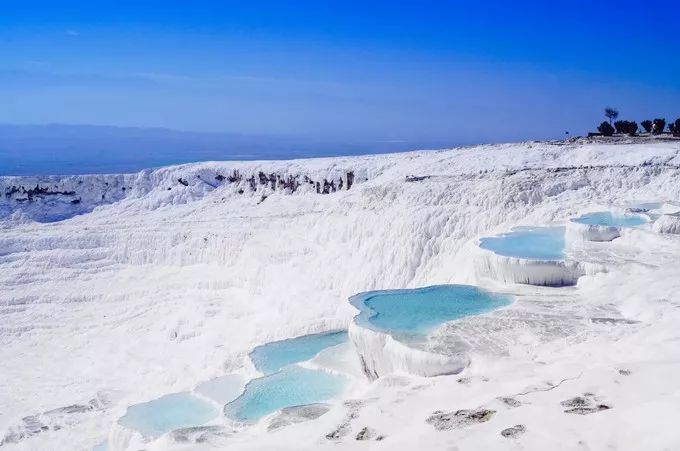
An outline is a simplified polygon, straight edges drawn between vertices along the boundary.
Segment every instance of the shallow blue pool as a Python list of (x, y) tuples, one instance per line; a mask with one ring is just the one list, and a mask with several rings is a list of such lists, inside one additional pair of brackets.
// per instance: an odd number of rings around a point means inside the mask
[(355, 296), (349, 301), (362, 312), (355, 318), (358, 323), (392, 333), (423, 334), (442, 323), (463, 317), (487, 312), (511, 303), (511, 297), (488, 292), (473, 286), (461, 285), (441, 285), (423, 288), (392, 290), (369, 292)]
[(249, 354), (256, 368), (265, 375), (249, 382), (240, 396), (225, 406), (224, 411), (226, 416), (241, 421), (255, 421), (261, 417), (286, 407), (297, 406), (324, 401), (339, 395), (345, 388), (347, 381), (345, 377), (328, 373), (323, 371), (304, 368), (297, 364), (313, 358), (323, 350), (346, 342), (348, 338), (346, 330), (324, 333), (307, 335), (286, 340), (268, 343), (257, 347)]
[(523, 227), (513, 229), (511, 232), (492, 237), (480, 238), (480, 247), (491, 251), (502, 256), (540, 260), (560, 260), (564, 259), (565, 238), (565, 227)]
[(265, 375), (275, 373), (288, 365), (309, 360), (326, 348), (337, 345), (344, 342), (348, 339), (346, 330), (326, 333), (307, 335), (291, 339), (273, 342), (257, 347), (250, 353), (250, 357), (256, 368)]
[(330, 399), (341, 394), (346, 386), (347, 379), (341, 376), (332, 374), (322, 371), (304, 368), (297, 365), (290, 365), (277, 372), (252, 381), (247, 385), (243, 394), (235, 400), (225, 406), (224, 413), (228, 417), (243, 421), (254, 421), (266, 415), (286, 407), (315, 403)]
[(647, 219), (641, 215), (635, 214), (626, 214), (616, 215), (610, 212), (595, 212), (586, 214), (571, 220), (579, 224), (606, 226), (623, 227), (635, 227), (646, 223)]
[(130, 406), (123, 417), (119, 419), (119, 424), (139, 431), (144, 437), (157, 437), (163, 434), (179, 428), (202, 425), (219, 416), (219, 408), (213, 404), (202, 400), (186, 392), (167, 395), (149, 402)]

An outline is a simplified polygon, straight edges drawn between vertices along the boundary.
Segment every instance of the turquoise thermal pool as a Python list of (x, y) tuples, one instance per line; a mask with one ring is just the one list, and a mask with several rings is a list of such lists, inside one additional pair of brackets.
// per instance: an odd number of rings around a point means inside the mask
[(625, 227), (634, 227), (642, 225), (649, 221), (644, 216), (637, 214), (623, 214), (617, 215), (610, 212), (595, 212), (586, 214), (572, 220), (572, 221), (580, 224), (600, 226)]
[(510, 232), (491, 237), (481, 238), (479, 244), (481, 248), (491, 251), (502, 256), (536, 260), (557, 261), (564, 259), (565, 239), (565, 227), (522, 227), (514, 229)]
[(255, 366), (265, 376), (250, 381), (241, 395), (224, 407), (225, 416), (241, 421), (251, 422), (283, 408), (321, 402), (340, 395), (344, 390), (348, 381), (346, 377), (321, 370), (305, 368), (298, 364), (310, 360), (323, 350), (348, 341), (347, 332), (340, 331), (327, 333), (308, 335), (292, 339), (268, 343), (257, 347), (249, 354)]
[(464, 317), (483, 313), (511, 304), (511, 297), (488, 292), (473, 286), (461, 285), (441, 285), (423, 288), (391, 290), (367, 292), (355, 296), (349, 301), (361, 311), (355, 318), (358, 324), (387, 332), (421, 336), (442, 323)]

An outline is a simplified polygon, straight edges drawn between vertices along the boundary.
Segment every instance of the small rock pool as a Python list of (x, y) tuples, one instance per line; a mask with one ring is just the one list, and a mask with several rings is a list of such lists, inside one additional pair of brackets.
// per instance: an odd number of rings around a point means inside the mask
[(642, 225), (648, 222), (648, 219), (642, 215), (629, 213), (623, 214), (617, 214), (610, 212), (592, 212), (571, 220), (574, 222), (587, 225), (617, 227), (634, 227)]
[(278, 371), (287, 366), (292, 364), (309, 360), (325, 349), (329, 347), (338, 345), (347, 341), (347, 332), (343, 331), (335, 331), (326, 333), (306, 335), (291, 339), (272, 342), (259, 346), (255, 347), (249, 355), (257, 370), (267, 375)]
[(335, 397), (341, 394), (347, 386), (348, 379), (344, 376), (319, 369), (312, 369), (299, 365), (310, 360), (325, 349), (345, 343), (348, 339), (346, 331), (336, 331), (327, 333), (307, 335), (292, 339), (268, 343), (257, 347), (249, 355), (257, 370), (265, 376), (250, 381), (241, 395), (224, 407), (224, 416), (240, 421), (251, 422), (283, 408), (321, 402)]
[(146, 438), (154, 438), (176, 429), (204, 424), (219, 416), (219, 408), (214, 404), (203, 400), (186, 391), (167, 395), (157, 399), (144, 403), (133, 405), (128, 408), (125, 415), (118, 420), (119, 424), (138, 431)]
[(319, 370), (305, 368), (297, 364), (289, 365), (274, 373), (251, 381), (246, 387), (244, 393), (232, 402), (227, 404), (224, 409), (225, 416), (239, 421), (250, 422), (256, 421), (264, 416), (284, 408), (316, 403), (330, 399), (342, 393), (346, 386), (348, 380), (343, 376)]
[(435, 327), (445, 322), (490, 311), (511, 303), (511, 297), (485, 291), (473, 286), (463, 285), (441, 285), (422, 288), (366, 292), (355, 296), (349, 301), (361, 312), (354, 318), (358, 325), (366, 326), (390, 333), (413, 335), (423, 335)]
[(480, 239), (479, 246), (483, 249), (491, 251), (498, 255), (525, 259), (551, 261), (558, 261), (564, 259), (565, 243), (565, 227), (519, 227), (514, 229), (510, 232), (491, 237), (485, 237)]

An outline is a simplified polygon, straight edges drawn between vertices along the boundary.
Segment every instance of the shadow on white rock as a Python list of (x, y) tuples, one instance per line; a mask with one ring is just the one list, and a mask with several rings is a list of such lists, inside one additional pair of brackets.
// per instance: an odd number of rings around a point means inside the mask
[(680, 212), (670, 214), (665, 214), (659, 217), (656, 221), (653, 226), (653, 230), (658, 233), (669, 234), (680, 234)]

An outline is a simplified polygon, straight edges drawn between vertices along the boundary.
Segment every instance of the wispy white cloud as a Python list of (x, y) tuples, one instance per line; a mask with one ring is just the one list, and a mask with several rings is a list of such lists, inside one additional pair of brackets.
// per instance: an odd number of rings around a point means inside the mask
[(138, 76), (122, 75), (117, 75), (94, 73), (83, 73), (75, 72), (71, 73), (61, 72), (53, 72), (43, 69), (43, 66), (36, 65), (34, 70), (4, 70), (0, 69), (0, 88), (17, 87), (29, 87), (34, 88), (59, 86), (63, 87), (67, 86), (76, 87), (126, 87), (130, 88), (139, 87), (149, 88), (163, 84), (155, 79), (146, 78)]
[(146, 72), (142, 72), (138, 73), (135, 73), (130, 76), (144, 79), (162, 82), (172, 82), (191, 81), (195, 79), (189, 76), (177, 74), (168, 73)]
[(65, 34), (69, 36), (80, 36), (80, 32), (77, 30), (71, 29), (67, 29), (66, 31), (65, 29)]
[(307, 80), (301, 79), (260, 76), (245, 75), (230, 75), (222, 77), (223, 80), (238, 81), (252, 83), (274, 85), (283, 85), (314, 86), (333, 88), (347, 85), (344, 83), (333, 81)]

